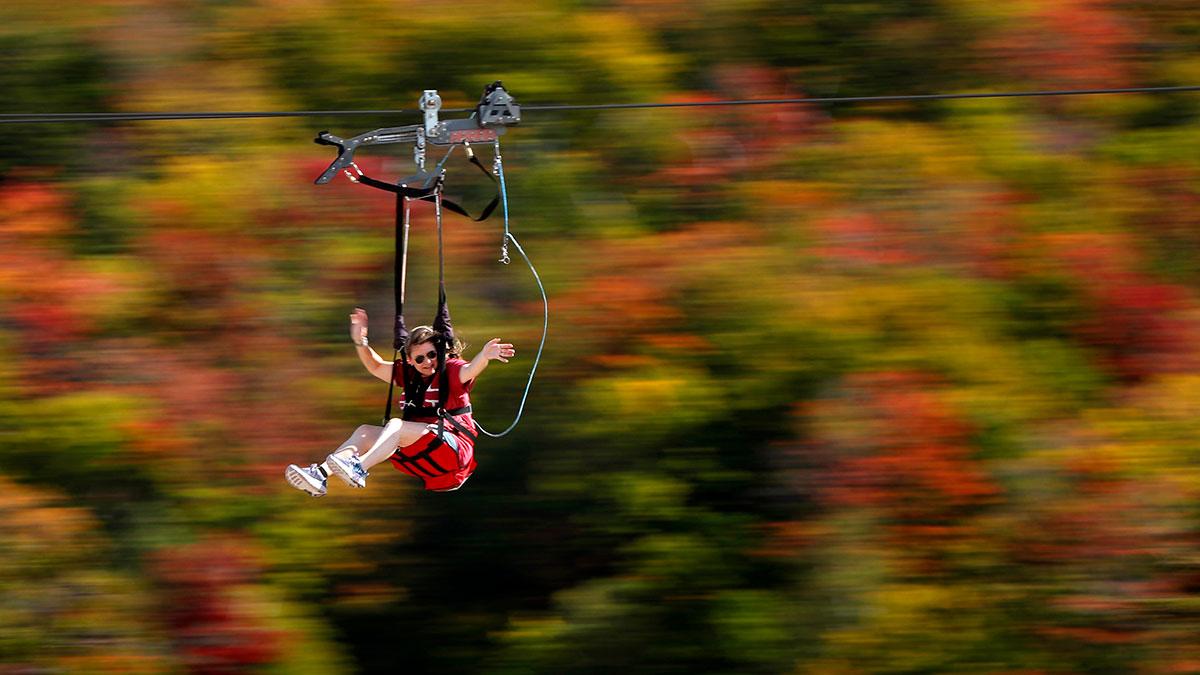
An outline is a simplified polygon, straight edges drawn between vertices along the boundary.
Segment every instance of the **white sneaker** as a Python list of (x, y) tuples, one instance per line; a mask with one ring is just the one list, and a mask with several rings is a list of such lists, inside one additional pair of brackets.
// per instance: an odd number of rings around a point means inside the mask
[(325, 496), (327, 490), (327, 480), (322, 475), (316, 463), (304, 469), (294, 464), (288, 466), (285, 472), (285, 477), (290, 485), (315, 497)]
[(349, 454), (343, 457), (336, 454), (332, 454), (327, 457), (327, 463), (332, 473), (342, 479), (349, 487), (365, 488), (365, 482), (368, 474), (363, 467), (359, 458), (353, 454)]

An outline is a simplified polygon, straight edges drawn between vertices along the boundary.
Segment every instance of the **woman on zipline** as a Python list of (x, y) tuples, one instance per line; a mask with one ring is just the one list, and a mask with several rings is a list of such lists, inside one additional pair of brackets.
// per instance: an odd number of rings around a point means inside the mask
[[(314, 496), (323, 496), (327, 489), (327, 478), (332, 472), (352, 487), (364, 488), (368, 469), (388, 459), (397, 469), (422, 479), (426, 490), (447, 491), (459, 489), (476, 469), (473, 444), (477, 434), (470, 405), (469, 392), (492, 359), (505, 363), (516, 354), (513, 345), (496, 338), (488, 341), (471, 361), (462, 360), (463, 343), (451, 334), (449, 340), (429, 326), (419, 326), (412, 330), (401, 352), (403, 362), (398, 364), (382, 359), (367, 343), (367, 311), (357, 308), (350, 316), (350, 333), (358, 355), (368, 372), (384, 381), (393, 381), (400, 390), (400, 415), (389, 419), (375, 438), (377, 427), (363, 426), (322, 464), (314, 464), (306, 468), (291, 464), (284, 474), (291, 485)], [(442, 368), (438, 368), (439, 359), (444, 361)]]

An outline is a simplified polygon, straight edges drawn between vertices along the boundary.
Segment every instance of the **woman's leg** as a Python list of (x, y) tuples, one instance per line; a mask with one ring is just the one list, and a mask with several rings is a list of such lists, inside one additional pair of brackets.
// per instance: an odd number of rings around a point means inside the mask
[(359, 457), (364, 469), (368, 469), (388, 459), (397, 448), (413, 444), (424, 434), (428, 432), (426, 423), (403, 421), (397, 418), (393, 418), (386, 424), (378, 438), (373, 445), (364, 452), (360, 452)]
[[(328, 457), (320, 467), (324, 476), (336, 475), (353, 487), (365, 487), (366, 472), (374, 466), (388, 459), (398, 447), (410, 445), (417, 441), (427, 430), (427, 424), (393, 418), (381, 429), (369, 447), (361, 447), (359, 443), (365, 444), (371, 433), (365, 430), (379, 428), (365, 425), (357, 430), (348, 442)], [(356, 456), (359, 462), (352, 462), (350, 458)]]

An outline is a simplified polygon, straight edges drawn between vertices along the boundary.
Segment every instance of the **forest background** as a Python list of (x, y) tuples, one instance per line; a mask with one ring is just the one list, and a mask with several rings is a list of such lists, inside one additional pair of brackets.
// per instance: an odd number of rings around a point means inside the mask
[[(356, 304), (369, 308), (376, 344), (386, 344), (391, 319), (391, 200), (347, 182), (313, 186), (333, 152), (310, 142), (321, 128), (342, 136), (417, 120), (392, 117), (5, 125), (0, 149), (0, 672), (238, 672), (657, 673), (1200, 672), (1200, 450), (1200, 98), (1180, 94), (530, 114), (503, 139), (514, 229), (541, 272), (552, 303), (549, 342), (522, 423), (510, 437), (479, 442), (479, 472), (461, 492), (437, 495), (381, 465), (365, 489), (311, 500), (283, 483), (283, 466), (317, 460), (382, 410), (386, 390), (362, 370), (349, 343), (346, 316)], [(604, 103), (1191, 85), (1200, 83), (1200, 12), (1183, 0), (862, 0), (854, 2), (385, 2), (104, 0), (56, 5), (17, 0), (0, 6), (0, 112), (413, 109), (422, 89), (438, 88), (449, 108), (473, 104), (486, 84), (499, 78), (521, 103)], [(447, 221), (448, 284), (456, 325), (476, 349), (494, 336), (517, 343), (519, 358), (490, 368), (474, 393), (478, 419), (495, 431), (513, 417), (541, 330), (541, 299), (522, 264), (498, 265), (501, 224)], [(414, 227), (409, 317), (432, 316), (436, 274), (428, 209)], [(459, 158), (450, 162), (449, 192), (478, 208), (491, 187)], [(368, 174), (397, 177), (411, 168), (397, 146), (361, 153)]]

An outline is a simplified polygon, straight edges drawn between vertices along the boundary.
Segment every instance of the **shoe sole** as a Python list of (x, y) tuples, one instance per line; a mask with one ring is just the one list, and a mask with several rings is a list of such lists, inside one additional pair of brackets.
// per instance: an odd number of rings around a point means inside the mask
[(289, 484), (313, 497), (320, 497), (325, 495), (325, 492), (321, 491), (314, 492), (314, 487), (304, 477), (300, 469), (294, 465), (290, 465), (285, 471), (285, 477)]
[(331, 454), (326, 461), (330, 469), (331, 473), (335, 475), (342, 480), (349, 486), (355, 488), (365, 488), (365, 484), (359, 484), (346, 472), (338, 460)]

